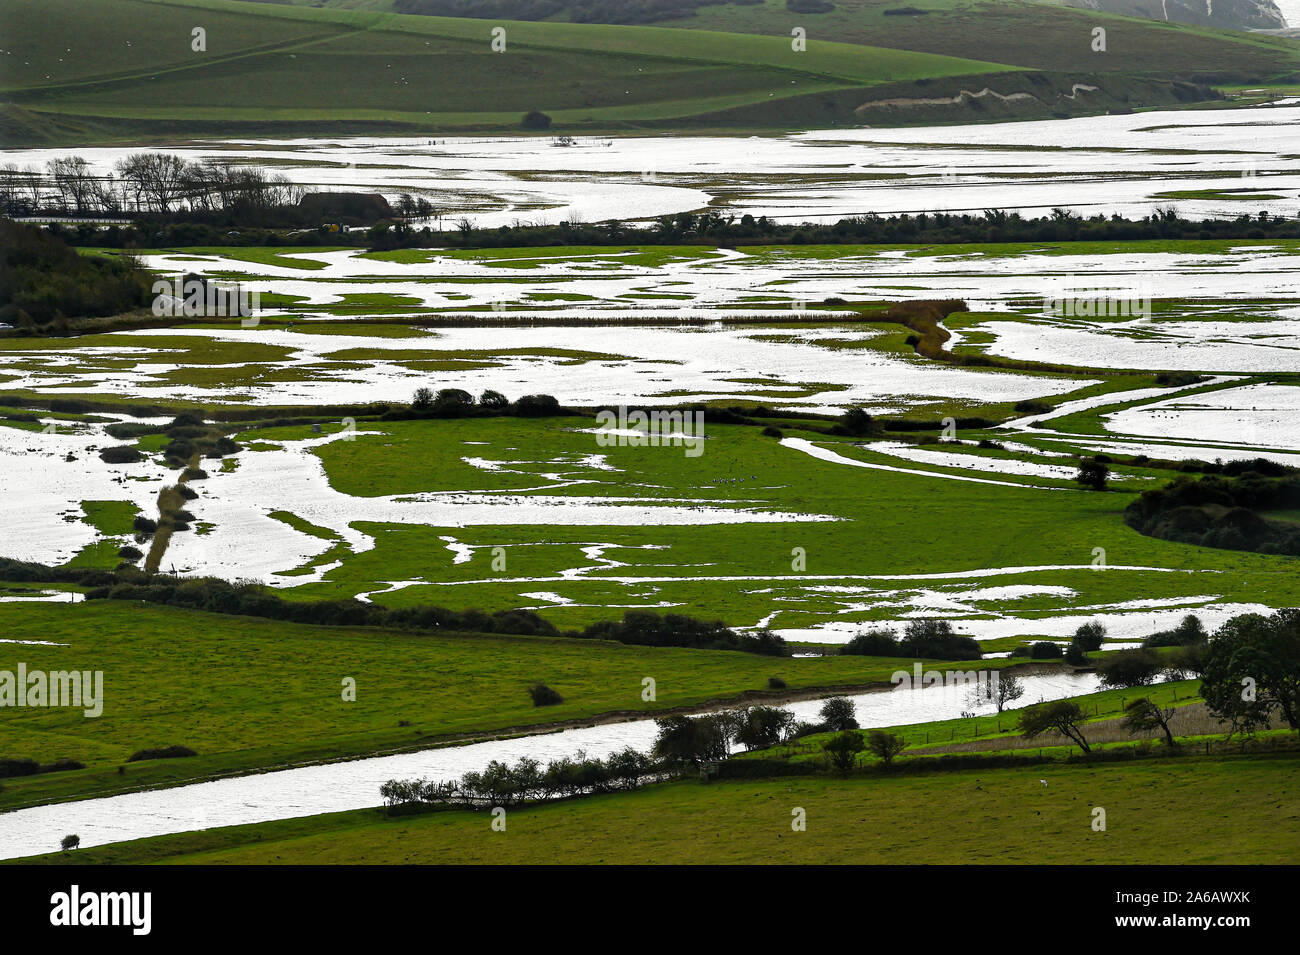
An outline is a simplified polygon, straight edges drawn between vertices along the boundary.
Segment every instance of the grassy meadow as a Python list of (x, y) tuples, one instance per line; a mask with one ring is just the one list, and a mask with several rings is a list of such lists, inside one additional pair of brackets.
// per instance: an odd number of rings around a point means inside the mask
[[(773, 658), (735, 652), (630, 646), (598, 641), (462, 634), (428, 635), (359, 628), (305, 626), (248, 617), (233, 617), (120, 601), (74, 603), (0, 603), (0, 627), (10, 638), (52, 645), (0, 643), (0, 670), (99, 670), (104, 672), (103, 714), (94, 719), (67, 708), (15, 708), (0, 723), (0, 758), (76, 759), (87, 769), (3, 780), (0, 809), (312, 760), (428, 746), (462, 735), (504, 734), (546, 724), (619, 713), (631, 718), (767, 690), (769, 677), (781, 678), (791, 690), (886, 683), (900, 665), (896, 659), (857, 657)], [(122, 764), (137, 749), (189, 745), (197, 757)], [(564, 703), (534, 707), (527, 688), (539, 680), (561, 692)], [(656, 679), (657, 700), (642, 701), (642, 679)], [(343, 680), (356, 680), (356, 701), (343, 702)]]
[[(1296, 68), (1297, 50), (1281, 39), (1104, 15), (1038, 3), (1014, 2), (991, 8), (964, 0), (945, 0), (921, 16), (889, 16), (884, 0), (849, 0), (827, 14), (794, 15), (778, 0), (703, 8), (687, 19), (654, 26), (468, 19), (394, 14), (384, 4), (302, 5), (208, 0), (2, 0), (0, 18), (21, 56), (0, 56), (0, 127), (12, 141), (103, 141), (144, 135), (323, 130), (432, 132), (446, 129), (518, 129), (522, 113), (539, 108), (567, 128), (674, 127), (803, 128), (812, 109), (834, 124), (853, 121), (867, 89), (887, 84), (894, 93), (927, 96), (922, 84), (960, 77), (943, 96), (991, 83), (1007, 92), (1023, 88), (1013, 75), (1024, 69), (1052, 71), (1068, 88), (1070, 71), (1104, 80), (1101, 105), (1129, 102), (1143, 106), (1164, 78), (1202, 70), (1220, 81), (1257, 82)], [(1090, 49), (1090, 31), (1101, 21), (1113, 36), (1104, 57)], [(1034, 106), (1041, 112), (1082, 107), (1051, 92)], [(807, 29), (807, 52), (791, 49), (791, 24)], [(492, 50), (490, 29), (505, 26), (506, 52)], [(191, 29), (207, 30), (204, 51), (191, 49)], [(64, 25), (58, 32), (42, 29), (50, 20)]]
[[(1236, 758), (1197, 758), (936, 773), (830, 777), (790, 777), (767, 781), (675, 782), (638, 790), (508, 811), (506, 832), (492, 831), (489, 813), (460, 810), (388, 818), (375, 809), (167, 836), (38, 857), (37, 863), (188, 864), (581, 864), (1126, 864), (1291, 864), (1300, 852), (1300, 806), (1294, 798), (1295, 756)], [(806, 811), (806, 831), (791, 830), (795, 808)], [(1092, 829), (1096, 806), (1106, 810), (1106, 831)]]

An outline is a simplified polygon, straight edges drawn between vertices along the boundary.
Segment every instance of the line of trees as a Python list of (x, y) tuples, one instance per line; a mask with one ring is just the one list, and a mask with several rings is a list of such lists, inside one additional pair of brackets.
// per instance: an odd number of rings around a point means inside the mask
[(537, 759), (525, 757), (513, 765), (494, 759), (483, 771), (466, 773), (459, 780), (431, 781), (427, 779), (389, 780), (381, 785), (379, 793), (388, 807), (411, 805), (510, 806), (536, 801), (546, 801), (590, 794), (631, 790), (647, 781), (667, 776), (668, 769), (648, 756), (628, 747), (603, 759), (589, 757), (581, 751), (574, 757), (566, 757), (548, 762), (544, 768)]
[(627, 611), (622, 621), (602, 621), (581, 630), (562, 631), (534, 612), (521, 609), (500, 610), (490, 613), (474, 609), (459, 611), (430, 605), (392, 608), (356, 600), (303, 601), (285, 600), (258, 582), (246, 580), (232, 582), (210, 577), (183, 577), (147, 572), (127, 562), (112, 570), (54, 567), (0, 557), (0, 579), (16, 582), (76, 583), (88, 588), (85, 598), (140, 601), (216, 613), (257, 617), (311, 625), (338, 626), (367, 626), (426, 632), (491, 633), (611, 640), (627, 644), (741, 651), (776, 656), (790, 655), (784, 639), (768, 632), (747, 633), (734, 631), (715, 621), (703, 621), (676, 613), (662, 616), (646, 611)]
[(283, 174), (269, 172), (259, 167), (211, 158), (191, 162), (173, 153), (140, 152), (121, 158), (108, 173), (97, 172), (83, 156), (64, 156), (49, 160), (44, 167), (0, 165), (0, 210), (11, 216), (57, 215), (118, 216), (131, 213), (167, 215), (182, 210), (233, 215), (297, 205), (305, 191)]
[(552, 226), (523, 223), (478, 229), (465, 219), (448, 231), (408, 228), (404, 223), (378, 226), (366, 236), (372, 249), (415, 247), (499, 248), (503, 247), (645, 245), (749, 245), (975, 243), (1097, 241), (1126, 241), (1156, 239), (1300, 238), (1300, 220), (1262, 212), (1229, 218), (1196, 220), (1184, 218), (1170, 207), (1138, 219), (1098, 215), (1085, 218), (1067, 209), (1056, 209), (1043, 217), (1027, 218), (1016, 212), (989, 209), (980, 214), (928, 213), (884, 216), (874, 213), (844, 218), (832, 224), (778, 221), (765, 216), (727, 214), (718, 211), (688, 212), (659, 218), (650, 229), (617, 220), (587, 224), (566, 221)]

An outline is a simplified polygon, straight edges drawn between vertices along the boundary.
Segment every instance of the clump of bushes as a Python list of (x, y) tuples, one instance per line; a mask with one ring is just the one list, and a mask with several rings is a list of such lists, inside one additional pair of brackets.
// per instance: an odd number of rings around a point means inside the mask
[(731, 630), (719, 621), (707, 622), (676, 614), (660, 615), (647, 611), (627, 611), (620, 622), (605, 621), (587, 627), (580, 635), (585, 638), (614, 640), (618, 642), (637, 645), (686, 647), (706, 649), (734, 650), (774, 656), (788, 656), (790, 651), (784, 639), (766, 630), (744, 633)]
[[(1291, 522), (1270, 520), (1257, 512), (1300, 507), (1300, 476), (1278, 465), (1255, 461), (1249, 470), (1234, 476), (1228, 474), (1231, 465), (1220, 466), (1225, 475), (1206, 475), (1197, 480), (1181, 478), (1161, 488), (1145, 491), (1125, 509), (1124, 521), (1145, 536), (1202, 546), (1300, 557), (1300, 528)], [(1267, 474), (1281, 470), (1284, 474), (1277, 476)]]
[(84, 769), (86, 765), (76, 760), (63, 758), (55, 760), (47, 764), (40, 764), (35, 759), (27, 758), (0, 758), (0, 778), (10, 778), (28, 776), (56, 772)]
[(858, 635), (840, 648), (842, 654), (897, 657), (901, 656), (951, 660), (969, 660), (982, 658), (983, 652), (977, 640), (954, 632), (950, 623), (942, 620), (918, 620), (910, 622), (901, 640), (890, 630), (883, 628), (874, 629)]

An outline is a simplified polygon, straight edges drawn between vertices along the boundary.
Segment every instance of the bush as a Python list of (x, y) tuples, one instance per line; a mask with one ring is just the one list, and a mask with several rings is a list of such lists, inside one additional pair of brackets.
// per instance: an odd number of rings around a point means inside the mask
[(144, 455), (131, 445), (118, 445), (102, 449), (99, 453), (100, 459), (106, 463), (113, 464), (134, 463), (144, 459)]
[(1078, 471), (1075, 477), (1076, 482), (1091, 490), (1098, 491), (1105, 490), (1110, 473), (1109, 466), (1096, 458), (1084, 460), (1080, 462)]
[(0, 758), (0, 778), (4, 778), (37, 775), (40, 771), (40, 767), (36, 760), (28, 758)]
[(782, 690), (787, 688), (787, 683), (779, 677), (773, 676), (768, 679), (767, 685), (769, 689), (778, 690)]
[(846, 773), (853, 768), (856, 763), (857, 757), (866, 747), (861, 733), (854, 730), (845, 730), (822, 744), (822, 748), (827, 754), (832, 764), (838, 771)]
[(1099, 662), (1097, 667), (1102, 686), (1109, 688), (1129, 688), (1151, 684), (1161, 669), (1161, 658), (1152, 651), (1144, 649), (1121, 650), (1106, 656)]
[(184, 758), (198, 755), (195, 751), (183, 745), (173, 745), (164, 747), (148, 748), (137, 751), (128, 757), (126, 761), (131, 762), (160, 759)]
[(528, 691), (535, 707), (555, 705), (563, 702), (564, 698), (554, 689), (542, 683), (536, 683), (529, 687)]
[(1094, 652), (1099, 651), (1103, 643), (1106, 631), (1104, 626), (1099, 621), (1091, 621), (1080, 626), (1076, 631), (1073, 638), (1073, 642), (1086, 652)]
[(1204, 643), (1208, 641), (1208, 634), (1197, 616), (1189, 614), (1182, 620), (1177, 628), (1169, 631), (1160, 631), (1143, 641), (1142, 646), (1148, 648), (1180, 646), (1186, 646), (1199, 643)]
[(878, 629), (864, 632), (855, 636), (845, 644), (840, 647), (839, 653), (850, 655), (883, 656), (899, 656), (902, 651), (895, 634), (888, 630)]
[(906, 748), (907, 742), (903, 736), (884, 732), (879, 730), (874, 730), (869, 733), (867, 740), (867, 748), (887, 765), (891, 764), (893, 759)]
[(550, 395), (529, 395), (519, 398), (514, 404), (515, 414), (521, 417), (540, 417), (553, 416), (560, 413), (560, 407), (557, 399)]
[(1051, 641), (1036, 641), (1030, 646), (1028, 655), (1032, 659), (1060, 659), (1063, 655), (1063, 651), (1059, 644)]
[(916, 620), (909, 624), (899, 645), (903, 655), (946, 660), (967, 660), (982, 659), (983, 652), (978, 641), (971, 637), (956, 634), (947, 620)]
[(544, 113), (536, 110), (525, 113), (521, 120), (521, 127), (527, 130), (537, 131), (549, 129), (552, 122), (551, 117)]

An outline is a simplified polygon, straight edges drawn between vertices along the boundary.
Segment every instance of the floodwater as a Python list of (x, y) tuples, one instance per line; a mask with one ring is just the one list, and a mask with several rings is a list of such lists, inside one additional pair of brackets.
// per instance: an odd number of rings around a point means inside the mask
[[(725, 214), (767, 216), (787, 221), (832, 221), (851, 215), (1006, 209), (1042, 215), (1059, 206), (1092, 214), (1142, 216), (1169, 204), (1193, 216), (1267, 212), (1295, 215), (1294, 131), (1300, 107), (1291, 103), (1231, 110), (1185, 110), (966, 126), (818, 130), (775, 136), (577, 137), (573, 146), (558, 147), (551, 137), (293, 139), (199, 143), (169, 150), (192, 160), (211, 158), (266, 164), (309, 189), (380, 191), (392, 198), (405, 192), (429, 198), (448, 225), (463, 217), (480, 226), (617, 219), (644, 220), (710, 207)], [(0, 157), (20, 165), (41, 164), (58, 155), (78, 154), (101, 171), (135, 149), (109, 148), (7, 150)], [(1281, 199), (1170, 199), (1166, 193), (1202, 189), (1246, 189)]]
[[(601, 759), (628, 746), (648, 752), (657, 733), (652, 719), (565, 730), (561, 732), (292, 769), (149, 791), (32, 808), (0, 814), (0, 858), (14, 858), (56, 850), (60, 839), (71, 832), (80, 836), (82, 847), (174, 833), (379, 806), (379, 785), (392, 778), (457, 779), (467, 772), (483, 769), (490, 760), (516, 761), (525, 756), (544, 762), (582, 752)], [(864, 728), (900, 725), (954, 718), (969, 710), (986, 716), (993, 711), (987, 704), (980, 708), (971, 704), (969, 686), (942, 686), (914, 690), (905, 684), (891, 690), (853, 696), (859, 722)], [(1096, 674), (1025, 675), (1023, 705), (1093, 692), (1099, 687)], [(807, 700), (786, 705), (800, 720), (815, 721), (823, 700)], [(911, 673), (910, 665), (900, 660), (900, 670)]]

